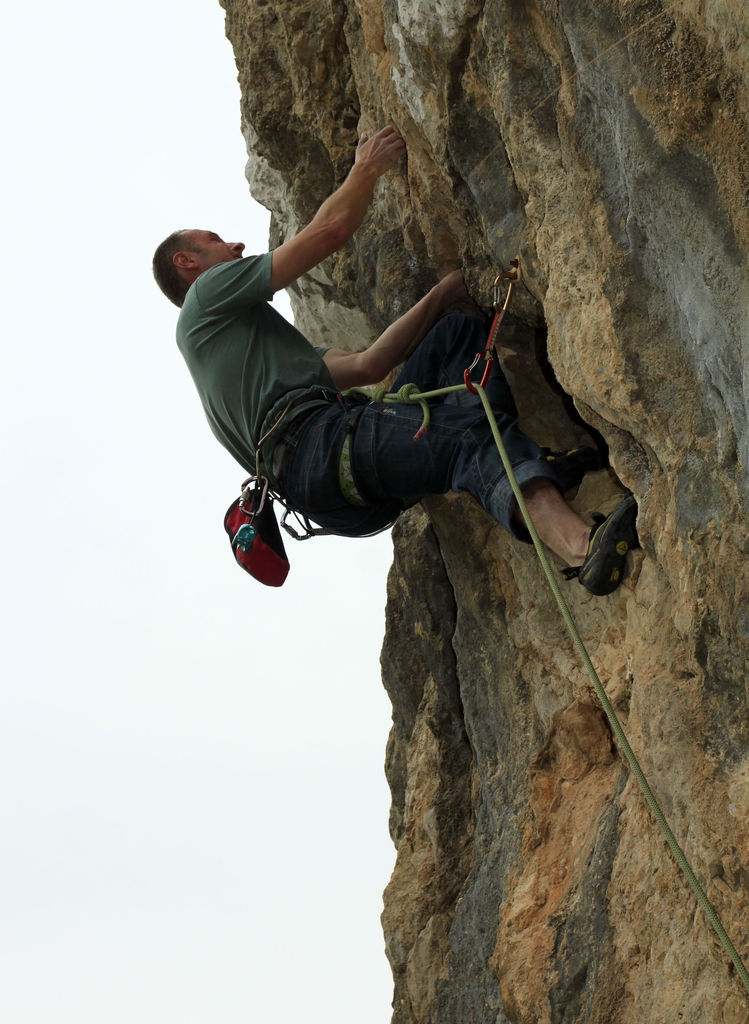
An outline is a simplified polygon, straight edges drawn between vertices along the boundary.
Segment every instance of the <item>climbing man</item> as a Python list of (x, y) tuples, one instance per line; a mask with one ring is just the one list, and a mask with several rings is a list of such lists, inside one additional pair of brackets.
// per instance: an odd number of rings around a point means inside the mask
[[(462, 382), (463, 369), (485, 342), (485, 326), (477, 316), (444, 315), (468, 294), (460, 272), (451, 272), (364, 351), (352, 353), (336, 348), (316, 349), (268, 303), (272, 297), (343, 246), (363, 221), (377, 180), (395, 165), (405, 152), (405, 142), (391, 126), (361, 137), (351, 172), (303, 230), (271, 252), (244, 258), (242, 242), (227, 243), (212, 231), (193, 229), (174, 232), (157, 249), (152, 263), (156, 282), (180, 311), (176, 339), (194, 380), (213, 433), (248, 473), (254, 473), (258, 448), (272, 484), (288, 505), (334, 533), (360, 537), (392, 524), (407, 504), (428, 494), (467, 490), (516, 538), (529, 538), (478, 397), (458, 391), (432, 405), (429, 427), (419, 440), (413, 439), (423, 419), (419, 405), (376, 402), (344, 390), (380, 382), (394, 367), (405, 364), (393, 388), (412, 381), (427, 391)], [(608, 594), (619, 586), (628, 550), (637, 543), (635, 498), (627, 496), (607, 519), (591, 529), (565, 502), (559, 475), (537, 444), (519, 430), (513, 396), (497, 364), (485, 387), (526, 505), (541, 540), (571, 567), (578, 567), (578, 579), (593, 594)]]

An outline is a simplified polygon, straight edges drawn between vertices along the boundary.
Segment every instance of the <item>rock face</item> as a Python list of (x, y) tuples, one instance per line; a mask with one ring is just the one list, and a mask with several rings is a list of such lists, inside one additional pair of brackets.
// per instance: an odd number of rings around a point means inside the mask
[[(592, 598), (574, 583), (565, 590), (581, 634), (670, 824), (745, 962), (749, 957), (749, 590), (747, 521), (749, 453), (749, 9), (744, 0), (431, 0), (222, 0), (238, 65), (252, 194), (272, 210), (274, 243), (298, 230), (346, 174), (358, 134), (392, 122), (408, 142), (407, 163), (380, 181), (370, 215), (352, 243), (301, 283), (292, 297), (298, 324), (314, 342), (361, 348), (423, 293), (447, 267), (460, 263), (477, 302), (489, 306), (494, 276), (519, 254), (525, 279), (502, 343), (503, 363), (518, 392), (522, 423), (539, 442), (565, 448), (596, 435), (607, 443), (611, 468), (588, 476), (572, 501), (581, 514), (610, 510), (626, 487), (638, 497), (641, 543), (624, 586), (610, 598)], [(511, 540), (467, 495), (427, 500), (397, 524), (382, 665), (394, 717), (387, 755), (397, 860), (385, 897), (384, 930), (395, 983), (394, 1024), (746, 1022), (749, 997), (676, 866), (615, 744), (531, 549)]]

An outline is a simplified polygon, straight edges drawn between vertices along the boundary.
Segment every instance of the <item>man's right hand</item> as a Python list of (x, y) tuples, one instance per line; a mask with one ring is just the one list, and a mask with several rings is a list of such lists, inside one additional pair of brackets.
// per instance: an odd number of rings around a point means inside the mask
[(370, 138), (367, 134), (362, 134), (358, 142), (355, 159), (356, 164), (367, 164), (373, 167), (379, 177), (392, 167), (404, 153), (406, 148), (403, 139), (392, 126), (386, 126)]

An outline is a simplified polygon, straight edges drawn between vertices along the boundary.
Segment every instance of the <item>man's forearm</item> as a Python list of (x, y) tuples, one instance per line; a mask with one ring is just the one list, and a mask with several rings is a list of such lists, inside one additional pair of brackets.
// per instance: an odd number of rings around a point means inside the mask
[(312, 221), (298, 234), (274, 250), (272, 258), (271, 287), (273, 292), (286, 287), (343, 246), (363, 221), (378, 178), (394, 165), (406, 149), (403, 141), (392, 127), (386, 127), (369, 139), (365, 134), (359, 142), (354, 165), (343, 184), (321, 206)]
[(310, 225), (318, 223), (335, 225), (342, 245), (351, 237), (364, 220), (378, 177), (377, 169), (370, 164), (361, 162), (354, 165), (342, 185), (322, 203)]
[(444, 311), (444, 296), (442, 287), (438, 285), (389, 327), (383, 333), (362, 355), (369, 367), (373, 380), (381, 380), (395, 367), (406, 360), (413, 352)]
[(379, 381), (394, 368), (409, 357), (439, 318), (456, 302), (467, 298), (468, 294), (460, 271), (453, 271), (441, 280), (424, 297), (385, 331), (361, 357), (369, 361), (374, 380)]
[(323, 357), (337, 387), (342, 388), (377, 383), (385, 378), (390, 371), (408, 358), (434, 324), (452, 304), (467, 297), (467, 291), (460, 272), (454, 271), (446, 276), (419, 301), (393, 324), (365, 351), (355, 354), (332, 348)]
[(329, 349), (324, 356), (324, 360), (337, 387), (341, 389), (378, 383), (396, 366), (407, 359), (442, 313), (444, 304), (439, 284), (413, 307), (393, 324), (364, 352), (352, 353), (337, 349)]

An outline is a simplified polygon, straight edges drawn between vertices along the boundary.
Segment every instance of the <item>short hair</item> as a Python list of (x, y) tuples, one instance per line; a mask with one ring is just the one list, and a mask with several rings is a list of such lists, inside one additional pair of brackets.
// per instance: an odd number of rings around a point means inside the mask
[(192, 229), (182, 229), (172, 233), (157, 247), (153, 259), (153, 273), (157, 284), (168, 299), (178, 307), (182, 307), (190, 283), (183, 279), (173, 262), (174, 255), (181, 250), (189, 249), (192, 244)]

